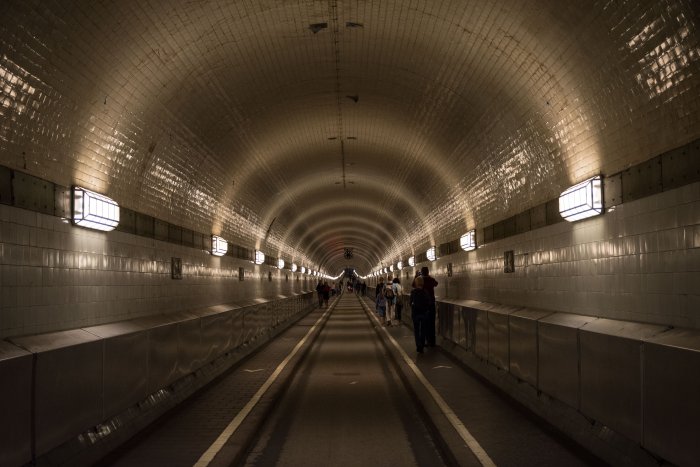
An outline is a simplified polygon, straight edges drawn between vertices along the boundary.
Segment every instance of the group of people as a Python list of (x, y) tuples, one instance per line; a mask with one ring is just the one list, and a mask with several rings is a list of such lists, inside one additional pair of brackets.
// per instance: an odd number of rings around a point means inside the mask
[[(436, 339), (435, 325), (436, 315), (436, 304), (434, 288), (439, 284), (434, 278), (430, 276), (428, 267), (422, 267), (420, 272), (416, 276), (413, 281), (409, 300), (417, 353), (423, 353), (424, 347), (435, 347)], [(376, 289), (376, 306), (377, 312), (384, 325), (389, 326), (400, 323), (403, 304), (403, 290), (398, 277), (394, 278), (390, 275), (385, 283), (381, 277)]]
[(389, 274), (385, 284), (384, 278), (380, 278), (376, 288), (376, 309), (379, 316), (382, 321), (383, 325), (390, 326), (400, 324), (403, 305), (403, 290), (398, 277), (394, 278)]

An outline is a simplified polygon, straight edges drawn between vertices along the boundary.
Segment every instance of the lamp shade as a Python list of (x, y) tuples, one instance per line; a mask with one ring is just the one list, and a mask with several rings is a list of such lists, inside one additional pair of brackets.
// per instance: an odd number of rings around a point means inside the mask
[(465, 251), (473, 251), (476, 247), (476, 239), (475, 230), (471, 230), (466, 233), (460, 237), (460, 247)]
[(212, 242), (211, 251), (212, 255), (217, 256), (223, 256), (227, 253), (228, 249), (228, 244), (227, 240), (226, 240), (221, 237), (216, 235), (212, 235)]
[(109, 197), (88, 190), (80, 187), (73, 187), (72, 192), (72, 203), (73, 213), (72, 220), (74, 224), (83, 227), (104, 231), (110, 231), (118, 226), (120, 218), (120, 212), (118, 204)]
[(259, 250), (255, 250), (255, 258), (254, 262), (259, 265), (264, 263), (265, 261), (265, 254)]
[(562, 192), (559, 198), (559, 212), (564, 219), (571, 222), (598, 215), (603, 214), (602, 180), (602, 176), (596, 176), (575, 185)]

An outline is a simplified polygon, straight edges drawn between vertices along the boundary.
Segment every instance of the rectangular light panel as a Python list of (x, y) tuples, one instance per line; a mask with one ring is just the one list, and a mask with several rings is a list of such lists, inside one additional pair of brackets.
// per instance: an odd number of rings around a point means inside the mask
[(460, 247), (465, 251), (471, 251), (476, 249), (476, 239), (475, 230), (471, 230), (466, 233), (460, 237)]
[(120, 218), (120, 212), (118, 204), (109, 197), (90, 191), (80, 187), (73, 187), (73, 214), (72, 219), (74, 224), (83, 227), (104, 231), (110, 231), (118, 226)]
[(211, 254), (215, 256), (223, 256), (227, 253), (228, 249), (228, 242), (220, 236), (212, 235), (212, 243)]
[(602, 176), (596, 176), (573, 186), (561, 193), (559, 200), (559, 210), (562, 217), (566, 220), (571, 222), (590, 217), (602, 214), (603, 210), (602, 185)]

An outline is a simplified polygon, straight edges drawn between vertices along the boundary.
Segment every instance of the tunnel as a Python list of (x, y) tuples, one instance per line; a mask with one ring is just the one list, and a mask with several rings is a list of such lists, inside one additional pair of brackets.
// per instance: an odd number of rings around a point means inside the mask
[[(0, 3), (0, 312), (0, 465), (93, 465), (210, 385), (317, 312), (343, 313), (354, 293), (356, 310), (387, 344), (403, 332), (413, 336), (410, 318), (390, 331), (375, 320), (377, 291), (388, 277), (400, 279), (407, 317), (414, 278), (426, 267), (436, 280), (434, 310), (438, 352), (580, 447), (610, 465), (700, 465), (700, 4), (695, 0), (140, 0), (70, 1), (4, 0)], [(317, 307), (317, 284), (340, 287), (328, 308)], [(396, 364), (409, 369), (420, 357), (412, 347)]]

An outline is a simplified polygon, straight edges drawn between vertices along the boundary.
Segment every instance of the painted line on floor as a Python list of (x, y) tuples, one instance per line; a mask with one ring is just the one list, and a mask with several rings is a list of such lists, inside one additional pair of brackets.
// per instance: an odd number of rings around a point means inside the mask
[(392, 344), (398, 351), (405, 362), (425, 388), (429, 392), (440, 409), (456, 431), (481, 464), (485, 467), (496, 467), (496, 465), (458, 417), (413, 361), (388, 331), (386, 327), (382, 326), (376, 315), (363, 300), (360, 301), (388, 338)]
[(232, 420), (213, 443), (202, 455), (193, 467), (207, 467), (222, 448), (240, 426), (244, 420), (258, 403), (264, 394), (274, 382), (290, 361), (310, 337), (313, 332), (333, 309), (333, 306), (329, 306), (323, 315), (318, 319), (301, 340), (280, 364), (243, 408)]

